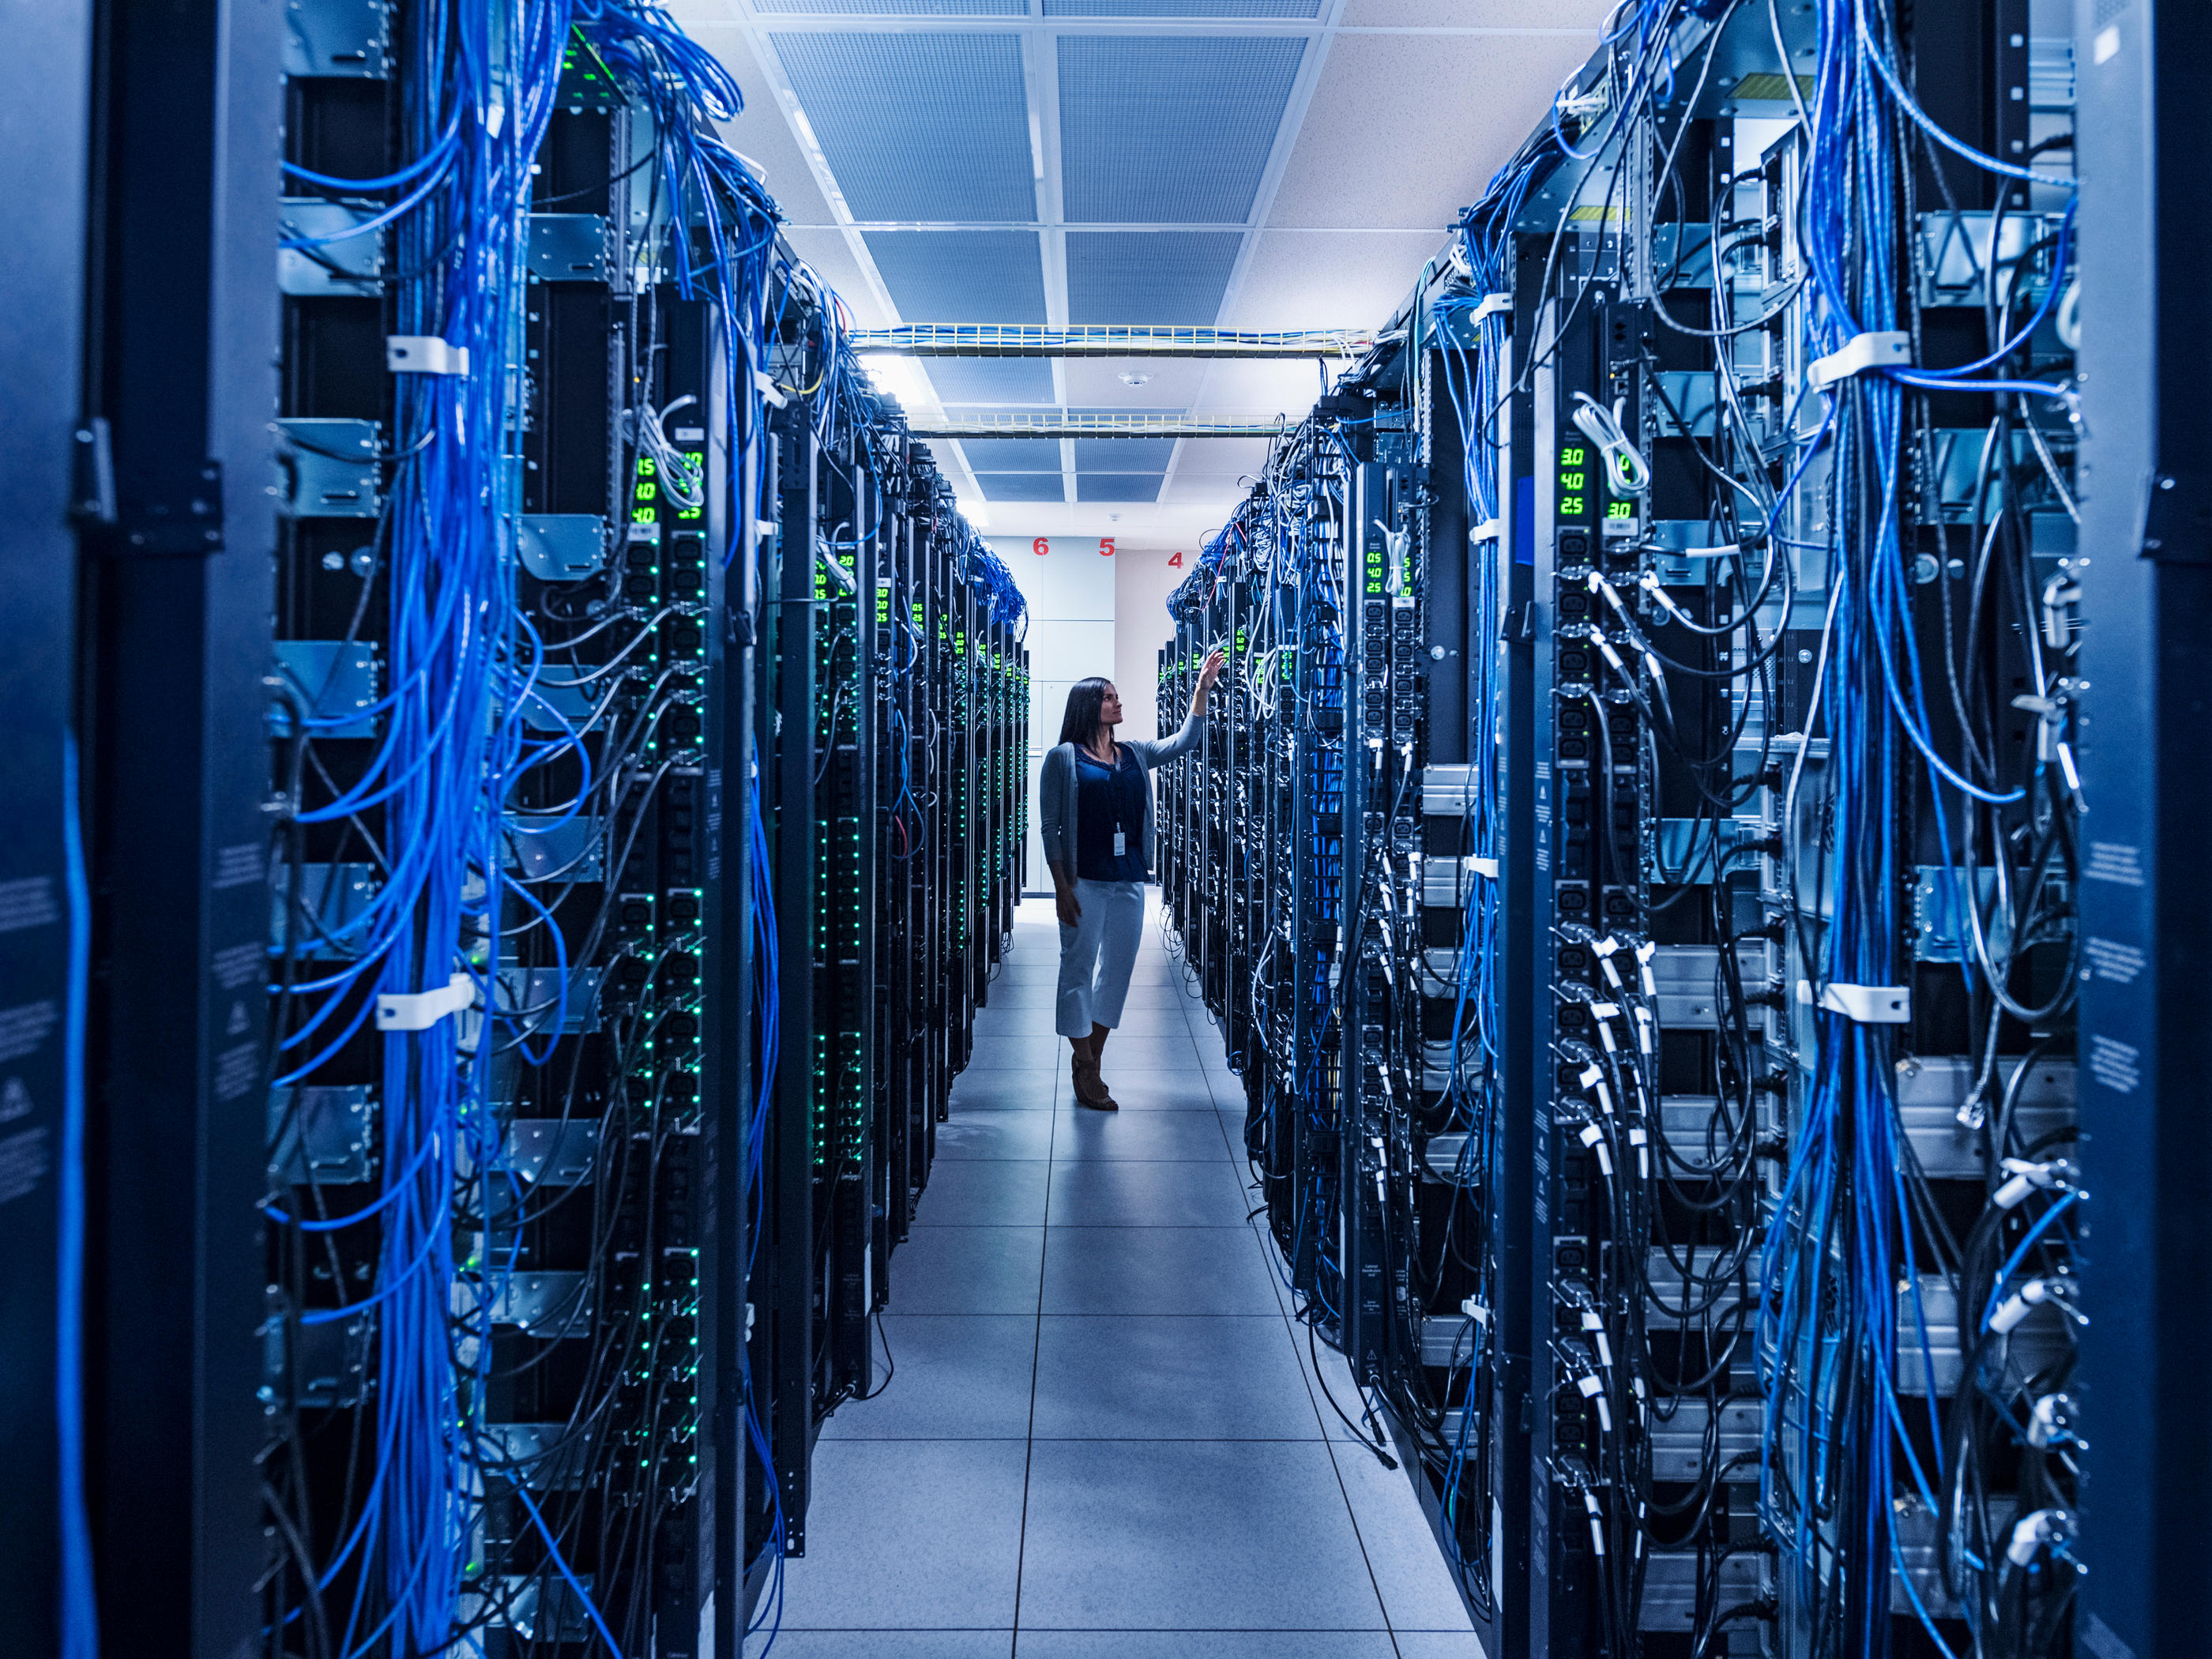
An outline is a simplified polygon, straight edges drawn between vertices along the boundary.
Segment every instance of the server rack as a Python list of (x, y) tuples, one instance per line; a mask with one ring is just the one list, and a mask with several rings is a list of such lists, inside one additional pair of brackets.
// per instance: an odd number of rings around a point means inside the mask
[(51, 7), (27, 23), (0, 73), (0, 97), (10, 112), (40, 111), (52, 124), (47, 168), (13, 170), (3, 187), (7, 212), (20, 229), (12, 320), (0, 337), (0, 371), (14, 391), (0, 425), (0, 512), (11, 531), (0, 544), (0, 585), (10, 597), (0, 625), (0, 704), (9, 710), (15, 730), (0, 763), (0, 807), (14, 828), (0, 856), (0, 1001), (15, 1027), (0, 1075), (0, 1166), (9, 1170), (0, 1206), (0, 1249), (13, 1267), (0, 1286), (0, 1433), (16, 1479), (0, 1513), (0, 1597), (16, 1611), (21, 1639), (36, 1651), (60, 1650), (65, 1627), (81, 1626), (90, 1588), (87, 1550), (69, 1534), (82, 1523), (84, 1429), (81, 1415), (63, 1430), (63, 1393), (82, 1348), (84, 1320), (65, 1316), (84, 1255), (78, 1217), (85, 1176), (82, 1098), (72, 1093), (69, 1045), (83, 1017), (75, 1008), (75, 951), (88, 931), (78, 856), (72, 660), (77, 603), (76, 514), (96, 520), (112, 510), (100, 467), (75, 459), (100, 436), (86, 422), (82, 377), (86, 331), (86, 212), (92, 189), (91, 123), (92, 7)]
[[(2027, 13), (1995, 1), (1880, 14), (1657, 6), (1589, 63), (1365, 360), (1274, 447), (1261, 483), (1170, 605), (1177, 632), (1159, 662), (1164, 703), (1208, 643), (1235, 635), (1239, 665), (1198, 768), (1167, 790), (1163, 868), (1171, 920), (1246, 1091), (1254, 1176), (1309, 1328), (1343, 1351), (1361, 1396), (1347, 1431), (1387, 1423), (1492, 1652), (2055, 1650), (2073, 1615), (2075, 1239), (2075, 903), (2076, 635), (2094, 612), (2075, 550), (2069, 249), (2069, 109), (2047, 74), (2030, 88)], [(1948, 67), (1899, 131), (1840, 139), (1830, 87), (1894, 61)], [(1837, 282), (1900, 343), (1892, 369), (1838, 356)], [(1834, 171), (1850, 154), (1894, 192), (1872, 203)], [(1263, 842), (1264, 902), (1228, 849)], [(1832, 238), (1848, 221), (1865, 252), (1837, 262)]]

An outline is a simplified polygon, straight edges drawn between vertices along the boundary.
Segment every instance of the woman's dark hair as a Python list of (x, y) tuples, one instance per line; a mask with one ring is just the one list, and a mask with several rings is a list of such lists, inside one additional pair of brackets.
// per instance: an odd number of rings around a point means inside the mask
[(1105, 695), (1113, 683), (1105, 678), (1094, 676), (1080, 680), (1070, 688), (1059, 740), (1062, 744), (1086, 744), (1093, 739), (1099, 727)]

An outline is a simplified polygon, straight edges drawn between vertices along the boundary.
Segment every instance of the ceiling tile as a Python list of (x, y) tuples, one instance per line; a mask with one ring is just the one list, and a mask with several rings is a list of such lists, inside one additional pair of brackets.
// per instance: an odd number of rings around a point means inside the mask
[(1214, 325), (1243, 236), (1234, 231), (1141, 232), (1068, 232), (1066, 238), (1070, 323), (1093, 324), (1209, 325)]
[(1186, 441), (1175, 468), (1177, 483), (1191, 477), (1229, 482), (1245, 475), (1256, 475), (1264, 465), (1271, 443), (1264, 438), (1200, 438)]
[[(1200, 361), (1152, 358), (1117, 360), (1071, 360), (1066, 364), (1065, 380), (1068, 402), (1073, 405), (1126, 406), (1133, 404), (1187, 410), (1194, 400), (1206, 375), (1206, 364)], [(1132, 386), (1120, 378), (1124, 373), (1144, 377), (1142, 385)]]
[(1247, 419), (1267, 419), (1280, 415), (1294, 420), (1309, 410), (1322, 391), (1322, 379), (1312, 360), (1227, 360), (1214, 364), (1195, 408), (1203, 415)]
[(1057, 441), (1027, 439), (969, 439), (959, 441), (959, 447), (965, 455), (970, 469), (980, 474), (985, 472), (1048, 471), (1057, 476), (1060, 470), (1060, 449)]
[(1537, 32), (1577, 29), (1589, 31), (1594, 39), (1585, 44), (1585, 53), (1594, 43), (1595, 32), (1616, 0), (1348, 0), (1340, 23), (1346, 27), (1405, 27), (1446, 29), (1527, 30)]
[(755, 11), (763, 14), (854, 15), (900, 17), (987, 16), (1026, 16), (1027, 0), (752, 0)]
[(1554, 90), (1594, 46), (1595, 35), (1497, 36), (1345, 33), (1335, 39), (1268, 216), (1269, 227), (1431, 228), (1438, 243), (1463, 207), (1479, 197), (1492, 172), (1543, 116)]
[(1033, 222), (1036, 209), (1019, 42), (1014, 33), (777, 33), (769, 36), (846, 203), (859, 220)]
[(929, 359), (929, 383), (938, 389), (938, 403), (1024, 403), (1030, 405), (1056, 402), (1053, 396), (1053, 365), (1041, 358), (979, 358), (975, 356), (939, 356)]
[(1079, 474), (1077, 479), (1077, 501), (1086, 502), (1153, 502), (1158, 499), (1164, 477), (1162, 474)]
[[(1275, 230), (1262, 233), (1237, 292), (1223, 315), (1223, 326), (1251, 331), (1328, 327), (1381, 327), (1408, 294), (1425, 261), (1443, 252), (1449, 238), (1441, 225), (1432, 229), (1378, 233)], [(1313, 366), (1301, 364), (1308, 385), (1317, 385)]]
[(1053, 404), (1055, 401), (1051, 363), (1041, 359), (975, 359), (942, 358), (926, 360), (927, 371), (941, 404), (966, 405), (1012, 404), (1030, 405)]
[(1244, 222), (1249, 216), (1307, 44), (1303, 36), (1139, 36), (1070, 33), (1057, 40), (1065, 215), (1069, 222)]
[(1245, 492), (1232, 481), (1218, 477), (1188, 475), (1179, 467), (1174, 478), (1169, 482), (1160, 499), (1163, 503), (1181, 506), (1204, 507), (1224, 517)]
[(1043, 0), (1045, 17), (1170, 18), (1185, 19), (1312, 19), (1319, 16), (1322, 0)]
[(879, 231), (866, 233), (866, 243), (893, 301), (907, 321), (921, 323), (1044, 323), (1046, 317), (1039, 236), (1031, 231)]
[(1056, 472), (1010, 472), (1006, 473), (977, 473), (977, 483), (988, 501), (1001, 501), (1060, 502), (1066, 499), (1062, 477)]
[(1174, 438), (1075, 440), (1073, 444), (1078, 474), (1148, 471), (1164, 471), (1174, 454), (1176, 441)]

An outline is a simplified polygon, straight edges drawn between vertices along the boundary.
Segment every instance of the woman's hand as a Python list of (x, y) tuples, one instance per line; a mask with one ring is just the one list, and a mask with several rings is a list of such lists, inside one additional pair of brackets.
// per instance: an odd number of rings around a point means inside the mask
[(1061, 884), (1055, 887), (1055, 905), (1059, 921), (1062, 926), (1072, 928), (1078, 927), (1081, 911), (1072, 884)]
[(1194, 691), (1190, 712), (1194, 718), (1206, 713), (1212, 684), (1223, 670), (1225, 661), (1224, 652), (1218, 647), (1210, 652), (1201, 666), (1198, 681)]

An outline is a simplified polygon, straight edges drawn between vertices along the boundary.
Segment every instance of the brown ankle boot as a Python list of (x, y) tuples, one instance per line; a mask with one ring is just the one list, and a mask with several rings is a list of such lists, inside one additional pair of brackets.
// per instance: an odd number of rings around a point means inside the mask
[(1109, 1111), (1118, 1110), (1118, 1106), (1107, 1091), (1100, 1075), (1098, 1061), (1079, 1044), (1072, 1048), (1072, 1077), (1076, 1100), (1079, 1104), (1093, 1109)]

